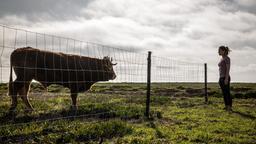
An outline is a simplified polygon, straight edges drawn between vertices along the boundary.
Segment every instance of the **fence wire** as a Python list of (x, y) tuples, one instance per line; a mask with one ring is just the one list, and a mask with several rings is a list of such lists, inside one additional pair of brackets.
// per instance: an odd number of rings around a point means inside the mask
[[(109, 117), (121, 116), (122, 117), (129, 117), (129, 111), (136, 111), (136, 116), (144, 113), (147, 76), (147, 53), (140, 52), (88, 42), (52, 35), (33, 32), (0, 25), (0, 84), (1, 88), (0, 92), (2, 101), (0, 104), (0, 119), (1, 123), (0, 128), (23, 124), (24, 122), (16, 123), (26, 117), (23, 110), (27, 108), (23, 105), (19, 105), (23, 103), (18, 99), (17, 115), (15, 120), (5, 122), (9, 119), (5, 116), (11, 104), (11, 99), (7, 94), (7, 85), (9, 81), (10, 71), (10, 63), (11, 53), (19, 48), (30, 47), (42, 50), (34, 53), (35, 59), (30, 59), (29, 52), (24, 53), (23, 61), (22, 65), (15, 66), (15, 69), (22, 71), (23, 78), (15, 81), (19, 83), (24, 83), (29, 82), (23, 77), (27, 77), (29, 72), (33, 71), (35, 75), (42, 73), (45, 75), (44, 79), (34, 80), (30, 86), (29, 98), (35, 110), (32, 116), (37, 117), (26, 123), (56, 120), (60, 119), (85, 117), (95, 115), (110, 114)], [(159, 89), (154, 93), (160, 96), (165, 95), (161, 90), (162, 85), (168, 88), (174, 83), (182, 82), (189, 83), (202, 83), (204, 79), (204, 69), (203, 64), (197, 63), (191, 63), (179, 61), (171, 58), (167, 58), (152, 56), (151, 82), (156, 84), (152, 86)], [(69, 113), (68, 109), (72, 104), (69, 96), (72, 91), (63, 87), (54, 85), (49, 87), (45, 90), (43, 86), (38, 83), (60, 84), (65, 86), (65, 84), (81, 84), (89, 82), (96, 82), (93, 79), (96, 75), (98, 82), (88, 93), (79, 93), (78, 100), (78, 112), (70, 116), (62, 113)], [(106, 80), (100, 80), (110, 72), (103, 68), (103, 64), (104, 57), (108, 57), (112, 59), (112, 63), (118, 63), (112, 68), (117, 78)], [(59, 54), (70, 56), (64, 61), (60, 60)], [(13, 81), (18, 77), (13, 70)], [(83, 60), (85, 58), (96, 62), (92, 63)], [(47, 52), (51, 54), (51, 58), (45, 54)], [(42, 62), (40, 66), (35, 64)], [(34, 62), (34, 66), (28, 64)], [(102, 77), (96, 73), (102, 73)], [(42, 52), (45, 52), (41, 58)], [(78, 57), (73, 60), (72, 57)], [(39, 115), (46, 115), (41, 117)], [(87, 77), (88, 73), (90, 78)]]

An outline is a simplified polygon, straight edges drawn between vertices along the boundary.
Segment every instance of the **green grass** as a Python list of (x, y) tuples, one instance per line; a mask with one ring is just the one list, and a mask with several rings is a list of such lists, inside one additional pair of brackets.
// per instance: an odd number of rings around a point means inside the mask
[(146, 88), (145, 84), (141, 84), (121, 83), (117, 84), (111, 83), (106, 84), (102, 83), (97, 84), (92, 88), (90, 92), (79, 94), (78, 99), (79, 106), (76, 113), (70, 109), (71, 100), (67, 89), (54, 85), (45, 90), (40, 85), (32, 83), (29, 97), (35, 111), (29, 114), (24, 112), (25, 107), (20, 99), (17, 110), (16, 115), (8, 115), (7, 111), (10, 105), (10, 98), (6, 96), (7, 90), (7, 84), (0, 84), (0, 143), (7, 143), (101, 143), (131, 143), (135, 144), (140, 143), (210, 143), (256, 143), (256, 94), (256, 84), (241, 84), (243, 83), (232, 84), (231, 92), (234, 97), (233, 104), (233, 112), (228, 112), (224, 110), (223, 99), (218, 86), (216, 83), (209, 83), (209, 104), (204, 104), (203, 89), (203, 84), (195, 83), (153, 83), (151, 90), (151, 106), (150, 119), (144, 118)]

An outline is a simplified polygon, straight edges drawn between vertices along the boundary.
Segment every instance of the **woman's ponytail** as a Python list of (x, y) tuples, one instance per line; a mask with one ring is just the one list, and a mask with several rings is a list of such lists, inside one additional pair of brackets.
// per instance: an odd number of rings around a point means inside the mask
[(226, 46), (220, 46), (219, 49), (223, 50), (226, 56), (227, 55), (229, 54), (231, 50)]

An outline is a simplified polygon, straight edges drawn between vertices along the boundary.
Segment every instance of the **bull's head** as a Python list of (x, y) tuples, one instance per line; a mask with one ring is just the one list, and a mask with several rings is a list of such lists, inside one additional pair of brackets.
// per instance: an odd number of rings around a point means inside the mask
[(114, 66), (118, 63), (113, 64), (115, 63), (112, 63), (113, 59), (108, 57), (109, 56), (107, 56), (103, 58), (103, 64), (104, 62), (103, 66), (104, 70), (104, 74), (108, 80), (112, 80), (116, 78), (116, 75), (114, 71), (113, 66)]

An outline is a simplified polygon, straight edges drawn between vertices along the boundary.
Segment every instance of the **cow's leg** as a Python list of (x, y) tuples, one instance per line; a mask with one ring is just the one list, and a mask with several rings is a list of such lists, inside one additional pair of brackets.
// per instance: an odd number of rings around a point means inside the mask
[(9, 110), (9, 112), (11, 112), (15, 110), (17, 106), (17, 84), (14, 80), (14, 82), (10, 82), (9, 85), (9, 95), (11, 98), (11, 106)]
[(77, 109), (77, 95), (79, 94), (72, 92), (71, 91), (72, 104), (71, 109), (76, 111)]
[(9, 112), (12, 112), (16, 110), (17, 104), (17, 94), (19, 90), (20, 90), (23, 85), (20, 80), (16, 79), (15, 81), (9, 83), (9, 96), (10, 96), (12, 101), (11, 106), (9, 110)]
[(27, 107), (26, 112), (30, 112), (34, 110), (33, 109), (28, 99), (28, 93), (30, 85), (30, 82), (25, 82), (23, 86), (18, 92), (21, 97), (21, 98), (26, 106)]

